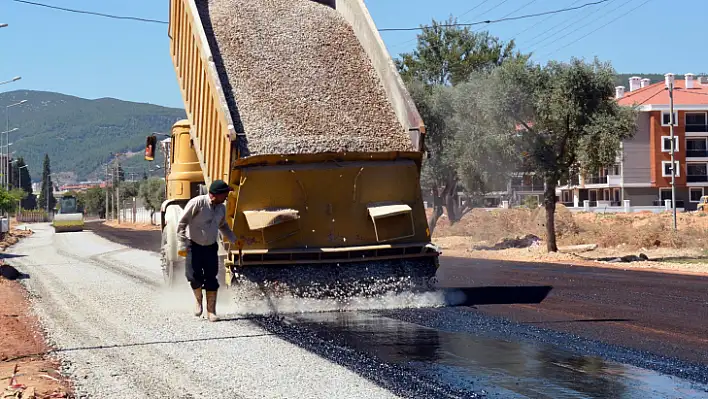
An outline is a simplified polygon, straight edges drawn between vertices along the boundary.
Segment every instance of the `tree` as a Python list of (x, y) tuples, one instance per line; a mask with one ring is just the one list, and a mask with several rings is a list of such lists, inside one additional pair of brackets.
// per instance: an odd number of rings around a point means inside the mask
[(421, 178), (421, 186), (429, 190), (433, 200), (433, 212), (429, 219), (428, 224), (432, 234), (439, 218), (443, 215), (444, 207), (448, 207), (448, 217), (454, 220), (454, 207), (458, 181), (451, 150), (452, 142), (454, 138), (454, 132), (448, 123), (451, 119), (453, 111), (452, 100), (452, 88), (441, 86), (429, 86), (416, 82), (410, 82), (409, 90), (425, 123), (428, 134), (426, 138), (426, 147), (429, 157), (424, 160)]
[(140, 183), (136, 182), (125, 181), (120, 183), (119, 187), (120, 191), (120, 200), (123, 201), (128, 199), (132, 199), (134, 197), (138, 197), (139, 193)]
[(468, 27), (448, 26), (456, 23), (457, 19), (450, 17), (447, 22), (441, 23), (433, 19), (431, 25), (424, 27), (417, 38), (417, 48), (411, 53), (401, 54), (401, 59), (395, 62), (404, 80), (409, 81), (419, 81), (429, 85), (453, 85), (465, 81), (472, 72), (482, 70), (488, 70), (500, 65), (507, 59), (519, 58), (528, 59), (529, 55), (523, 55), (515, 50), (515, 44), (513, 40), (508, 43), (503, 43), (499, 38), (492, 36), (486, 31), (474, 32)]
[(38, 205), (41, 207), (46, 209), (47, 205), (50, 210), (55, 208), (57, 201), (53, 194), (54, 185), (52, 181), (51, 174), (50, 160), (48, 154), (45, 154), (43, 166), (43, 171), (41, 183), (41, 188)]
[(99, 187), (92, 187), (85, 192), (83, 196), (83, 200), (86, 212), (91, 214), (95, 214), (99, 216), (99, 218), (105, 218), (106, 208), (105, 200), (106, 194), (105, 190)]
[(31, 175), (23, 157), (19, 157), (15, 165), (11, 169), (11, 187), (20, 187), (20, 183), (22, 189), (26, 193), (21, 202), (21, 207), (24, 209), (35, 209), (37, 206), (37, 198), (33, 193), (32, 186)]
[(574, 58), (569, 63), (549, 62), (544, 67), (526, 62), (510, 61), (491, 72), (474, 77), (482, 82), (478, 83), (477, 100), (478, 111), (485, 115), (479, 121), (489, 136), (504, 137), (508, 146), (519, 153), (524, 171), (533, 172), (543, 177), (545, 182), (544, 203), (546, 214), (547, 249), (551, 252), (557, 251), (555, 228), (556, 188), (559, 181), (567, 179), (577, 169), (590, 170), (614, 164), (621, 140), (631, 138), (636, 130), (636, 111), (632, 108), (620, 106), (614, 99), (614, 71), (609, 63), (602, 63), (596, 59), (591, 64)]
[(18, 203), (27, 195), (24, 191), (19, 189), (15, 189), (8, 191), (3, 188), (5, 187), (0, 187), (0, 212), (11, 212), (17, 209)]
[(159, 210), (163, 201), (165, 200), (165, 181), (160, 178), (150, 178), (140, 185), (139, 194), (140, 198), (144, 201), (146, 209), (150, 210), (152, 218), (155, 211)]
[(491, 122), (485, 119), (489, 116), (479, 110), (485, 107), (479, 104), (480, 100), (485, 100), (477, 94), (486, 90), (494, 90), (494, 88), (485, 86), (490, 82), (482, 77), (488, 72), (475, 72), (469, 81), (456, 86), (453, 95), (453, 111), (451, 121), (447, 123), (452, 127), (454, 134), (453, 144), (451, 149), (458, 178), (468, 195), (482, 194), (493, 191), (507, 191), (507, 185), (513, 173), (518, 171), (521, 166), (521, 160), (518, 152), (515, 147), (508, 142), (504, 135), (489, 134), (487, 127)]
[(120, 182), (124, 182), (125, 180), (125, 172), (120, 163), (118, 163), (117, 168), (117, 181)]
[[(458, 209), (459, 200), (458, 192), (463, 191), (469, 193), (483, 189), (468, 172), (469, 163), (465, 166), (460, 163), (460, 152), (470, 148), (456, 145), (457, 138), (464, 135), (456, 132), (464, 127), (463, 121), (454, 121), (456, 87), (450, 87), (466, 81), (474, 71), (489, 71), (507, 60), (516, 59), (527, 60), (529, 55), (523, 55), (516, 51), (514, 42), (504, 43), (487, 32), (473, 32), (467, 27), (443, 26), (456, 22), (452, 18), (444, 24), (434, 21), (419, 34), (417, 47), (412, 53), (402, 54), (401, 59), (396, 61), (398, 69), (406, 83), (426, 126), (426, 148), (429, 156), (424, 163), (422, 186), (432, 194), (434, 211), (429, 221), (431, 232), (445, 208), (451, 223), (455, 223), (466, 209)], [(477, 147), (476, 151), (485, 152), (485, 148)], [(464, 185), (460, 182), (461, 177), (465, 180)], [(466, 172), (460, 176), (460, 171)]]

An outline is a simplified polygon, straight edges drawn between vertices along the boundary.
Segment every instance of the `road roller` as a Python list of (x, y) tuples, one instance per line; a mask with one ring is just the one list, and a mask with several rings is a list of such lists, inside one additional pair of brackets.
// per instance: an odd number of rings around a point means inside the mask
[(56, 232), (82, 231), (84, 227), (84, 217), (83, 213), (79, 211), (77, 197), (72, 195), (63, 195), (59, 202), (60, 205), (58, 213), (54, 216), (52, 224)]

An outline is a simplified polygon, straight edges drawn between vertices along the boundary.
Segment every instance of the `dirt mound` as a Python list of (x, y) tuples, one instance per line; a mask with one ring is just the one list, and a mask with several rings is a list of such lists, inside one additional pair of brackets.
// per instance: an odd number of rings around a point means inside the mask
[[(565, 206), (558, 204), (556, 206), (554, 224), (555, 222), (556, 233), (558, 238), (575, 235), (579, 233), (580, 230), (578, 225), (574, 219), (572, 212), (568, 210)], [(532, 213), (533, 222), (537, 231), (541, 231), (544, 238), (545, 238), (547, 215), (546, 209), (543, 206), (535, 209)]]
[[(600, 247), (611, 248), (622, 245), (628, 248), (703, 248), (708, 250), (708, 216), (700, 213), (680, 213), (677, 218), (678, 232), (673, 232), (671, 213), (641, 213), (623, 214), (575, 213), (561, 205), (557, 205), (555, 221), (558, 245), (596, 244)], [(464, 215), (460, 221), (451, 224), (445, 216), (440, 219), (434, 231), (434, 237), (450, 237), (454, 236), (467, 237), (470, 241), (492, 245), (502, 240), (532, 234), (545, 239), (546, 210), (542, 207), (532, 210), (522, 208), (485, 210), (476, 208)]]

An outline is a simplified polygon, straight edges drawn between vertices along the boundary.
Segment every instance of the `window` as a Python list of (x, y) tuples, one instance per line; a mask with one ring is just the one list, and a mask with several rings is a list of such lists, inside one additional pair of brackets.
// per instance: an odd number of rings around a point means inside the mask
[(690, 202), (696, 202), (694, 203), (700, 202), (700, 198), (702, 197), (704, 192), (702, 187), (696, 188), (698, 187), (693, 187), (689, 189), (690, 197)]
[[(664, 111), (662, 111), (662, 126), (669, 126), (670, 122), (670, 112)], [(678, 126), (678, 114), (675, 110), (674, 114), (674, 118), (673, 123), (674, 121), (674, 126)]]
[(567, 203), (571, 203), (572, 201), (573, 203), (572, 192), (567, 190), (564, 190), (560, 193), (562, 193), (562, 202)]
[[(662, 176), (665, 177), (671, 177), (671, 161), (662, 161)], [(680, 168), (679, 161), (675, 161), (676, 177), (680, 176)]]
[(686, 157), (708, 157), (708, 144), (705, 138), (698, 139), (686, 139)]
[(700, 182), (708, 182), (708, 164), (704, 163), (688, 163), (687, 166), (687, 182), (691, 183)]
[[(662, 152), (670, 152), (671, 150), (671, 137), (669, 136), (662, 136)], [(674, 138), (674, 151), (677, 152), (679, 151), (679, 137), (675, 135)]]
[(685, 121), (686, 125), (707, 125), (706, 114), (705, 112), (697, 112), (699, 113), (694, 112), (688, 113), (688, 111), (685, 115)]

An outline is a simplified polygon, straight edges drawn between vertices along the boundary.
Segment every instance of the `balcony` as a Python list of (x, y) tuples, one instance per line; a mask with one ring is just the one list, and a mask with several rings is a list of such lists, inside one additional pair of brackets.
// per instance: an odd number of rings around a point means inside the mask
[(585, 177), (584, 183), (587, 185), (617, 185), (617, 186), (621, 184), (621, 175), (607, 175), (605, 176), (591, 176)]
[(543, 192), (544, 190), (544, 185), (542, 184), (535, 184), (527, 185), (529, 184), (523, 185), (524, 184), (520, 185), (512, 185), (511, 187), (512, 191), (523, 192)]
[(586, 185), (591, 184), (607, 184), (608, 182), (607, 176), (589, 176), (585, 178), (585, 183)]
[(688, 149), (686, 152), (686, 157), (689, 158), (704, 158), (708, 157), (708, 150), (704, 149)]
[(685, 126), (686, 132), (699, 133), (704, 133), (702, 132), (708, 133), (708, 125), (704, 124), (686, 124)]
[(708, 175), (687, 175), (687, 182), (690, 183), (708, 182)]

